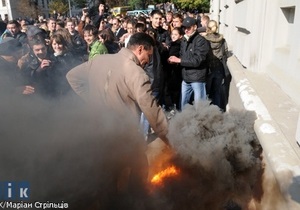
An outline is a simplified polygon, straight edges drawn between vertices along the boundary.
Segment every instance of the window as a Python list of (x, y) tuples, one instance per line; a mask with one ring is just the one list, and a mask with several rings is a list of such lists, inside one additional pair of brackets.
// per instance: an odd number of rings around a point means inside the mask
[(281, 9), (288, 23), (294, 23), (295, 11), (295, 6), (291, 6), (293, 7), (281, 7)]
[(6, 0), (2, 0), (2, 3), (3, 7), (6, 7)]

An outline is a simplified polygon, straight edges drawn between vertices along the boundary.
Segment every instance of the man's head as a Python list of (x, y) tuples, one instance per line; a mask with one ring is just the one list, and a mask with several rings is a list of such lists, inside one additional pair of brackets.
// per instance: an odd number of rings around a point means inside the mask
[(47, 26), (48, 30), (52, 32), (56, 30), (56, 20), (53, 18), (49, 18), (47, 21)]
[(113, 18), (112, 23), (112, 29), (114, 32), (118, 30), (120, 27), (120, 20), (117, 18)]
[(197, 24), (196, 19), (195, 19), (191, 17), (186, 17), (183, 22), (182, 25), (182, 26), (184, 29), (185, 34), (188, 36), (190, 36), (194, 34), (197, 29)]
[(20, 32), (21, 28), (20, 24), (19, 22), (15, 20), (12, 20), (8, 22), (7, 25), (7, 29), (10, 33), (13, 37), (14, 36)]
[(177, 13), (173, 15), (172, 25), (174, 28), (179, 27), (183, 26), (182, 25), (183, 20), (183, 16), (181, 14)]
[(42, 37), (36, 36), (33, 39), (29, 40), (29, 42), (28, 43), (34, 55), (40, 60), (42, 60), (46, 58), (47, 52), (47, 46), (44, 39)]
[(75, 30), (75, 23), (72, 19), (68, 19), (66, 23), (66, 27), (69, 32), (71, 35), (74, 34)]
[(209, 16), (205, 15), (204, 14), (201, 18), (201, 23), (202, 27), (207, 27), (207, 25), (210, 19)]
[(23, 49), (22, 45), (18, 40), (11, 37), (5, 37), (0, 43), (0, 56), (2, 56), (14, 58), (10, 60), (18, 60), (22, 55)]
[(158, 10), (153, 10), (150, 15), (150, 18), (152, 26), (154, 29), (158, 28), (161, 24), (162, 16), (163, 16), (161, 12)]
[(171, 23), (173, 19), (173, 12), (169, 11), (166, 13), (166, 21), (169, 23)]
[(155, 43), (152, 37), (145, 33), (136, 33), (131, 36), (127, 45), (127, 48), (131, 50), (136, 56), (139, 61), (141, 66), (143, 67), (148, 63), (149, 63), (151, 57), (153, 53), (153, 48), (155, 44)]

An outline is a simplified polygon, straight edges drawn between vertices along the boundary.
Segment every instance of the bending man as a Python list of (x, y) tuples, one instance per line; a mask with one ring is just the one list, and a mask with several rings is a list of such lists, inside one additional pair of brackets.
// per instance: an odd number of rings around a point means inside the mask
[(91, 103), (92, 107), (96, 109), (104, 105), (121, 114), (125, 112), (129, 109), (138, 121), (141, 111), (144, 113), (155, 133), (167, 144), (168, 140), (166, 136), (168, 130), (168, 126), (166, 118), (161, 108), (157, 104), (155, 99), (151, 94), (151, 86), (150, 81), (143, 68), (148, 62), (153, 52), (154, 40), (148, 35), (144, 33), (137, 33), (132, 35), (128, 43), (127, 48), (123, 48), (116, 54), (110, 54), (100, 55), (89, 61), (72, 69), (67, 75), (67, 78), (74, 91), (85, 100)]

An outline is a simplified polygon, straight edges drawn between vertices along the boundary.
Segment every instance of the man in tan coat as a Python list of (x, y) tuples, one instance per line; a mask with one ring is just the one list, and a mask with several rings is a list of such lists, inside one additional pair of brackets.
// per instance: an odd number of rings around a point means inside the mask
[(168, 144), (168, 140), (166, 136), (168, 130), (168, 126), (166, 118), (161, 108), (157, 104), (155, 99), (151, 94), (151, 85), (148, 77), (143, 69), (144, 65), (148, 63), (153, 51), (154, 41), (150, 36), (144, 33), (135, 33), (128, 42), (127, 48), (122, 48), (118, 54), (112, 54), (100, 55), (89, 61), (74, 68), (67, 74), (67, 78), (74, 91), (85, 100), (88, 101), (95, 110), (104, 105), (121, 114), (130, 110), (137, 120), (138, 122), (140, 113), (144, 113), (154, 131), (164, 142)]

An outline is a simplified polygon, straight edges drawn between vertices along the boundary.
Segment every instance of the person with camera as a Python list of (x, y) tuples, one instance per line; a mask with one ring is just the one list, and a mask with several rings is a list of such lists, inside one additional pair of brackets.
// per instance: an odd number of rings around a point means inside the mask
[(98, 9), (98, 13), (93, 15), (91, 13), (91, 16), (92, 24), (98, 28), (99, 28), (99, 27), (101, 20), (103, 20), (105, 17), (105, 2), (104, 0), (100, 0), (99, 2)]
[(30, 48), (30, 52), (22, 57), (18, 62), (18, 66), (20, 69), (20, 73), (22, 80), (23, 85), (30, 86), (34, 88), (34, 94), (37, 94), (47, 98), (53, 96), (54, 94), (53, 78), (51, 76), (51, 62), (48, 51), (48, 47), (45, 40), (42, 36), (35, 36), (31, 39), (27, 41)]
[(105, 2), (102, 0), (98, 3), (100, 4), (94, 8), (96, 8), (99, 10), (97, 11), (93, 11), (96, 9), (92, 8), (88, 8), (88, 7), (82, 9), (82, 15), (81, 20), (78, 26), (81, 29), (77, 29), (80, 33), (85, 26), (85, 25), (90, 24), (94, 25), (95, 27), (99, 28), (101, 20), (103, 20), (105, 17)]

